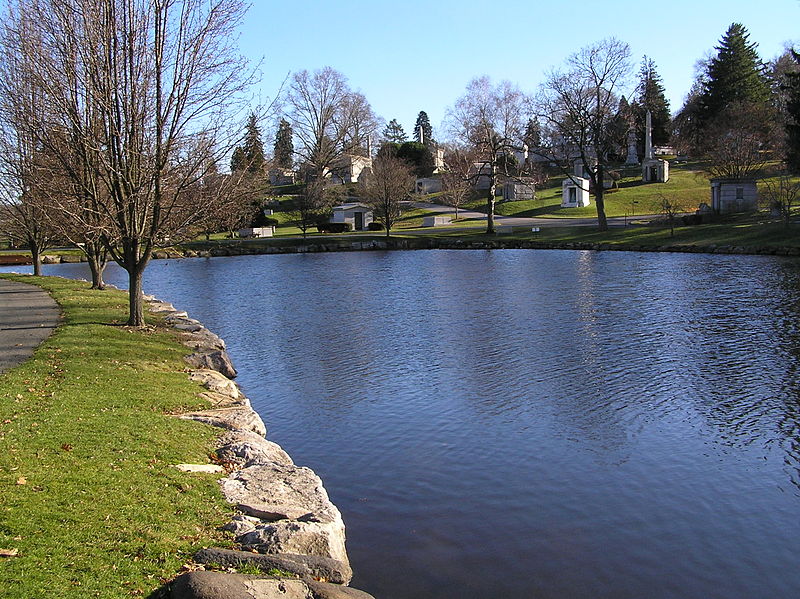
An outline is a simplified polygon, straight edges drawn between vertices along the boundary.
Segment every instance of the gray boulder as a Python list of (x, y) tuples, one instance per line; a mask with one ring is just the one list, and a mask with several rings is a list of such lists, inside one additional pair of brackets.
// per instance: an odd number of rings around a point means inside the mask
[(267, 463), (248, 467), (233, 473), (221, 483), (223, 494), (230, 503), (236, 504), (239, 509), (246, 514), (270, 521), (285, 519), (324, 523), (341, 523), (341, 516), (337, 508), (331, 503), (319, 477), (309, 468), (273, 463)]
[(252, 531), (236, 538), (243, 548), (266, 554), (291, 554), (310, 555), (326, 557), (339, 561), (350, 566), (345, 547), (344, 525), (341, 521), (329, 523), (283, 520), (271, 523), (259, 525)]
[(264, 438), (254, 433), (237, 431), (232, 431), (225, 434), (217, 441), (218, 449), (216, 450), (217, 456), (220, 461), (238, 466), (274, 463), (285, 465), (293, 465), (291, 458), (279, 445)]
[(251, 576), (208, 571), (195, 571), (180, 576), (171, 584), (170, 595), (171, 599), (315, 599), (305, 582), (298, 579), (259, 578)]
[(195, 350), (211, 351), (216, 350), (225, 350), (226, 346), (224, 340), (206, 328), (204, 328), (198, 331), (189, 333), (185, 332), (180, 334), (181, 342), (188, 347)]
[(192, 420), (229, 430), (237, 430), (250, 431), (258, 434), (262, 436), (266, 436), (266, 428), (263, 421), (257, 413), (250, 408), (245, 406), (236, 406), (234, 407), (224, 408), (180, 414), (179, 418), (187, 420)]
[(325, 557), (287, 554), (281, 555), (269, 555), (223, 549), (207, 548), (199, 551), (194, 557), (195, 562), (203, 564), (218, 564), (224, 567), (236, 569), (243, 565), (255, 566), (265, 573), (274, 568), (303, 577), (309, 577), (338, 584), (346, 584), (352, 579), (352, 571), (348, 565)]
[(235, 399), (241, 398), (242, 396), (236, 383), (215, 370), (202, 369), (190, 372), (190, 380), (201, 383), (204, 387), (210, 391), (231, 397)]
[(195, 368), (207, 369), (219, 372), (229, 379), (236, 378), (237, 372), (225, 350), (214, 350), (213, 351), (194, 353), (184, 358), (185, 361)]

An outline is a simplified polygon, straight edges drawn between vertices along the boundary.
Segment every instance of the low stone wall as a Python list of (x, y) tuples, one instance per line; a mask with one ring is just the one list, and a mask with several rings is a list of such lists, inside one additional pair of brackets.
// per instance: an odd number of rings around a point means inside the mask
[[(319, 477), (309, 468), (296, 466), (282, 447), (266, 439), (266, 426), (234, 381), (236, 371), (227, 354), (224, 341), (201, 324), (173, 306), (148, 296), (150, 311), (164, 317), (165, 322), (178, 331), (181, 341), (193, 352), (184, 358), (192, 368), (188, 376), (206, 389), (199, 395), (211, 404), (208, 410), (181, 414), (179, 418), (202, 422), (224, 430), (217, 442), (215, 464), (175, 464), (183, 472), (216, 472), (226, 475), (219, 480), (221, 492), (236, 509), (236, 515), (223, 528), (232, 533), (240, 550), (205, 548), (193, 557), (199, 569), (180, 575), (165, 592), (173, 599), (271, 599), (275, 598), (332, 599), (371, 599), (369, 594), (347, 587), (353, 575), (345, 548), (345, 528), (340, 512), (330, 501)], [(203, 569), (203, 564), (232, 569), (247, 566), (248, 571), (259, 570), (261, 575), (248, 575)]]
[[(185, 250), (155, 251), (153, 259), (177, 259), (182, 258), (309, 253), (390, 250), (447, 249), (551, 249), (574, 250), (700, 253), (800, 256), (800, 247), (770, 246), (702, 245), (687, 245), (673, 244), (658, 246), (626, 244), (618, 245), (609, 243), (557, 242), (515, 239), (506, 239), (501, 235), (497, 239), (476, 241), (456, 238), (449, 239), (421, 237), (385, 240), (349, 241), (330, 241), (320, 240), (301, 245), (281, 246), (250, 245), (246, 243), (228, 244), (203, 251)], [(68, 263), (86, 261), (85, 256), (67, 255), (47, 255), (42, 258), (44, 264)]]

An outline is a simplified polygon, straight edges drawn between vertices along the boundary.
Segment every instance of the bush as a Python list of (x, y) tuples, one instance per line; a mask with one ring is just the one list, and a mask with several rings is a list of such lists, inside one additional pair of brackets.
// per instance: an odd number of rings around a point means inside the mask
[(371, 231), (380, 231), (384, 230), (384, 227), (382, 223), (375, 221), (368, 223), (368, 230)]
[(342, 233), (347, 232), (351, 230), (351, 225), (348, 223), (318, 223), (317, 228), (320, 233)]

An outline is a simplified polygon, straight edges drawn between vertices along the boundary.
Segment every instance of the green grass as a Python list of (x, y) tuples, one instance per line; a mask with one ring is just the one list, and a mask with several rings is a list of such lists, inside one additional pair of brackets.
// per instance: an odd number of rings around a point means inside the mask
[[(620, 189), (606, 190), (605, 200), (606, 216), (611, 217), (650, 214), (656, 214), (660, 212), (661, 197), (667, 197), (685, 207), (687, 212), (696, 210), (701, 202), (710, 202), (709, 182), (699, 163), (679, 164), (670, 163), (670, 180), (665, 183), (644, 184), (641, 180), (641, 171), (637, 168), (619, 169), (623, 175), (618, 184)], [(593, 195), (591, 205), (583, 208), (561, 208), (561, 199), (563, 175), (552, 176), (547, 184), (536, 190), (535, 200), (497, 203), (496, 210), (497, 215), (524, 217), (570, 218), (595, 217), (597, 213)], [(469, 202), (469, 208), (485, 212), (485, 200), (481, 198)]]
[(11, 598), (118, 598), (146, 595), (176, 573), (198, 548), (212, 543), (230, 545), (217, 530), (230, 512), (219, 491), (214, 475), (183, 474), (170, 466), (177, 463), (206, 463), (216, 429), (167, 415), (203, 406), (196, 394), (201, 388), (187, 379), (182, 358), (186, 351), (165, 328), (133, 331), (118, 324), (125, 321), (127, 296), (118, 291), (91, 292), (86, 284), (55, 278), (7, 277), (44, 286), (63, 307), (63, 325), (35, 351), (34, 358), (0, 376), (0, 548), (17, 550), (19, 556), (0, 560), (0, 596)]

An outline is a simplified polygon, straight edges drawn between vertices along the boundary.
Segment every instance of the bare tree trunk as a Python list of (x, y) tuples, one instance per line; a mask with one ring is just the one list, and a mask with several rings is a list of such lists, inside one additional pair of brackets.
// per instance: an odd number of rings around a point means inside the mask
[(39, 245), (35, 240), (29, 239), (29, 247), (31, 252), (33, 265), (33, 274), (36, 276), (41, 276), (41, 249)]
[(608, 226), (605, 210), (604, 199), (604, 187), (603, 183), (604, 179), (603, 166), (598, 160), (598, 164), (595, 177), (595, 192), (598, 223), (598, 227), (599, 231), (608, 231)]
[(103, 247), (98, 243), (87, 243), (85, 247), (85, 251), (92, 278), (92, 289), (105, 290), (105, 284), (103, 278), (103, 273), (107, 263), (106, 253)]
[(487, 196), (487, 227), (486, 234), (495, 234), (494, 220), (495, 206), (495, 201), (496, 183), (493, 177), (492, 179)]
[(142, 282), (143, 278), (144, 268), (143, 264), (138, 264), (128, 269), (129, 279), (129, 318), (127, 322), (127, 326), (138, 327), (143, 327), (145, 324), (143, 308)]

